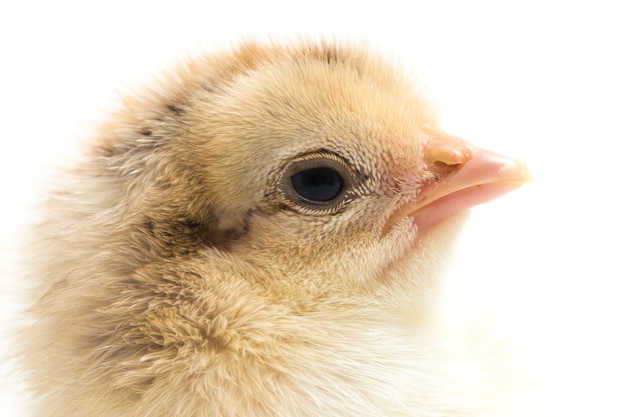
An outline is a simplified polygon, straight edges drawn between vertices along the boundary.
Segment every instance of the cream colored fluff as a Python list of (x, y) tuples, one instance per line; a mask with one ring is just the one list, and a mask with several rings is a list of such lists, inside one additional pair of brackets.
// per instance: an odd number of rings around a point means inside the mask
[[(437, 282), (461, 220), (453, 217), (425, 236), (407, 219), (387, 226), (386, 221), (409, 196), (396, 193), (404, 180), (416, 186), (431, 175), (423, 159), (422, 145), (439, 126), (433, 109), (414, 83), (386, 60), (357, 46), (303, 42), (290, 45), (248, 43), (237, 49), (191, 60), (148, 88), (125, 98), (124, 106), (100, 130), (85, 158), (62, 178), (44, 208), (45, 220), (34, 229), (31, 250), (37, 255), (28, 266), (28, 278), (38, 282), (30, 317), (35, 323), (22, 333), (22, 361), (38, 399), (31, 406), (34, 416), (63, 417), (359, 416), (491, 416), (495, 409), (485, 371), (457, 346), (451, 349), (436, 327)], [(280, 175), (294, 157), (321, 151), (339, 155), (366, 180), (350, 201), (336, 211), (316, 212), (290, 203), (281, 189)]]

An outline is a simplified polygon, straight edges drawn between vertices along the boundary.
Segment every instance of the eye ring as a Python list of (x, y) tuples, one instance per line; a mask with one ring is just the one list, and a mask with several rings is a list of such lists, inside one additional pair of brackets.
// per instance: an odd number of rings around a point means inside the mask
[(353, 176), (345, 162), (336, 155), (329, 153), (320, 153), (305, 156), (292, 161), (283, 174), (281, 184), (282, 191), (288, 202), (305, 209), (325, 212), (338, 210), (344, 205), (354, 184)]

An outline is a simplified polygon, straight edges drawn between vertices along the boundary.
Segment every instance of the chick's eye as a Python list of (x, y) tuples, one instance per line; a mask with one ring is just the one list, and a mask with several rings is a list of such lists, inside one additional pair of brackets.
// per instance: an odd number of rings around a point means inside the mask
[(334, 214), (351, 201), (353, 197), (355, 188), (355, 177), (347, 162), (336, 155), (328, 153), (322, 153), (314, 155), (308, 155), (292, 160), (283, 173), (279, 185), (285, 206), (298, 210), (303, 210), (306, 215), (318, 215)]
[(340, 194), (344, 187), (344, 180), (340, 174), (334, 169), (327, 167), (316, 167), (314, 168), (306, 169), (298, 172), (291, 176), (291, 180), (293, 188), (298, 195), (308, 200), (316, 202), (326, 202), (334, 199)]

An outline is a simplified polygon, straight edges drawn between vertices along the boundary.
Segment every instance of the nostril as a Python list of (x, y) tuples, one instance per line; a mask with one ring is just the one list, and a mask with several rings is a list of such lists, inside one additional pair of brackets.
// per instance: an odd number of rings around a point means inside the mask
[(459, 165), (465, 163), (469, 158), (468, 152), (467, 148), (456, 142), (440, 141), (434, 141), (429, 144), (428, 149), (428, 156), (432, 164), (436, 166), (449, 165)]
[(428, 156), (430, 160), (430, 168), (435, 175), (439, 176), (448, 174), (454, 171), (465, 163), (469, 158), (468, 149), (457, 142), (445, 141), (434, 141), (429, 144), (428, 149)]
[(467, 143), (457, 138), (443, 134), (436, 134), (438, 135), (425, 145), (425, 157), (428, 162), (429, 168), (432, 173), (438, 179), (451, 173), (465, 164), (471, 158), (471, 152), (468, 148)]
[(452, 172), (462, 165), (461, 163), (451, 164), (441, 161), (434, 161), (432, 164), (432, 171), (439, 175), (443, 175), (448, 174)]

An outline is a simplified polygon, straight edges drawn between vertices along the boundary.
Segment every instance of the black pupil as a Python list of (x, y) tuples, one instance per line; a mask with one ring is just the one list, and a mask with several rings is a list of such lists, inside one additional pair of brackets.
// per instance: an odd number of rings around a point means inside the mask
[(344, 186), (343, 178), (333, 169), (326, 167), (318, 167), (301, 171), (293, 175), (291, 178), (294, 189), (300, 196), (308, 200), (322, 202), (330, 201), (339, 195)]

